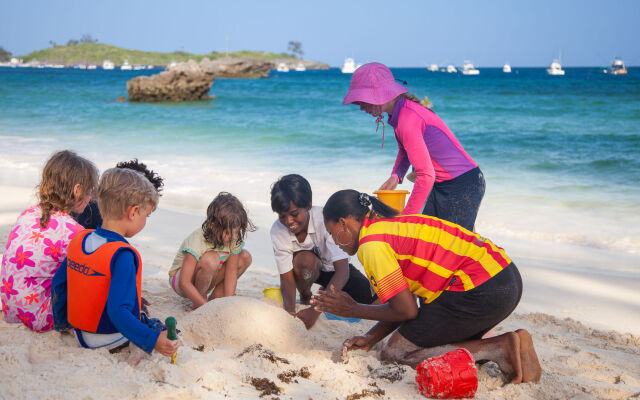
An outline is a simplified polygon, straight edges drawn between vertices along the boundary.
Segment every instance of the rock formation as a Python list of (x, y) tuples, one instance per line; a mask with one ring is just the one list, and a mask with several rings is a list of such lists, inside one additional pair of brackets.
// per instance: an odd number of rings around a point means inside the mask
[(164, 71), (158, 74), (150, 76), (140, 76), (132, 79), (127, 82), (127, 88), (129, 100), (135, 102), (180, 101), (198, 100), (208, 98), (208, 93), (213, 83), (216, 74), (207, 69), (202, 68), (196, 61), (191, 60), (168, 68)]
[(214, 73), (216, 77), (227, 78), (260, 78), (267, 77), (271, 69), (275, 68), (275, 64), (270, 61), (255, 59), (238, 58), (228, 57), (224, 57), (212, 61), (206, 58), (201, 61), (200, 65), (205, 71)]

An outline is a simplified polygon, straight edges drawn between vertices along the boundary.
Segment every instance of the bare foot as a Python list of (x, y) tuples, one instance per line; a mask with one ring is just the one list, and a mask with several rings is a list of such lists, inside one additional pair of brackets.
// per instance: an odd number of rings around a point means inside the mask
[(143, 350), (138, 347), (131, 342), (130, 341), (129, 348), (130, 354), (128, 360), (128, 364), (133, 367), (135, 367), (144, 357), (145, 359), (146, 354)]
[(514, 384), (521, 383), (523, 376), (520, 355), (520, 342), (519, 335), (515, 332), (508, 332), (506, 333), (486, 340), (496, 340), (501, 350), (501, 355), (493, 359), (498, 365), (510, 383)]
[(542, 371), (533, 343), (532, 338), (528, 331), (524, 329), (515, 330), (518, 335), (520, 340), (520, 355), (523, 374), (522, 382), (538, 382), (540, 379)]

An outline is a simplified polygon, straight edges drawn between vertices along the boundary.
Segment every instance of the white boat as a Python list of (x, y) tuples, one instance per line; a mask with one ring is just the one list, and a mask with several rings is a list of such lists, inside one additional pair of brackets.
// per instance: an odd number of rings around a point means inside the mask
[(506, 73), (510, 73), (512, 72), (511, 67), (509, 64), (504, 64), (503, 68), (503, 72)]
[(613, 64), (609, 68), (609, 72), (615, 75), (626, 75), (628, 72), (625, 66), (623, 61), (621, 59), (615, 58)]
[(93, 70), (97, 69), (97, 65), (91, 64), (92, 65), (88, 65), (87, 68), (89, 70)]
[(105, 60), (103, 63), (102, 68), (105, 70), (113, 70), (114, 68), (114, 63), (108, 60)]
[(129, 61), (125, 61), (121, 66), (120, 69), (123, 70), (132, 70), (132, 66), (127, 62)]
[(302, 63), (298, 63), (295, 68), (295, 71), (301, 72), (306, 71), (306, 67)]
[(446, 71), (448, 73), (457, 73), (457, 69), (453, 65), (449, 64), (448, 66), (447, 64)]
[(133, 68), (133, 70), (142, 70), (146, 68), (144, 65), (134, 65)]
[(431, 64), (427, 69), (429, 70), (427, 71), (433, 72), (437, 72), (438, 70), (439, 69), (437, 64)]
[(289, 72), (290, 69), (289, 68), (286, 63), (279, 63), (277, 66), (276, 70), (279, 72)]
[(146, 68), (149, 69), (149, 70), (154, 68), (154, 65), (152, 64), (148, 64)]
[(550, 75), (554, 75), (561, 76), (565, 75), (565, 71), (563, 70), (559, 60), (556, 59), (552, 61), (552, 62), (546, 72)]
[(474, 65), (469, 61), (465, 61), (462, 70), (462, 74), (465, 75), (479, 75), (480, 71), (474, 67)]
[(343, 65), (341, 69), (341, 72), (347, 74), (351, 74), (355, 72), (362, 64), (360, 64), (356, 65), (355, 60), (349, 57), (344, 60), (344, 61)]

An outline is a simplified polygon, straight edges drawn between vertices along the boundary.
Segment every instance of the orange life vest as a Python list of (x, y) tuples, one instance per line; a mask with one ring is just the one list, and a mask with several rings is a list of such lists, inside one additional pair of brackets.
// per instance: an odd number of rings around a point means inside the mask
[(84, 239), (94, 230), (84, 230), (76, 235), (69, 244), (67, 256), (67, 286), (68, 294), (67, 301), (68, 321), (74, 328), (93, 333), (113, 333), (118, 332), (109, 320), (105, 310), (111, 278), (111, 265), (113, 256), (120, 250), (124, 248), (131, 249), (136, 256), (135, 260), (137, 269), (136, 280), (138, 308), (141, 304), (141, 259), (139, 253), (129, 244), (122, 242), (108, 242), (102, 245), (91, 254), (86, 254), (83, 250)]

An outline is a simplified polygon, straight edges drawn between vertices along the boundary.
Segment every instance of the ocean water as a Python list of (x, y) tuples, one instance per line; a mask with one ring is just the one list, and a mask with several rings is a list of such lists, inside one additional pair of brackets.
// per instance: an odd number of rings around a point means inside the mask
[[(218, 191), (228, 190), (244, 200), (257, 223), (267, 227), (273, 219), (269, 206), (269, 187), (280, 175), (297, 172), (311, 180), (316, 204), (322, 204), (336, 189), (351, 188), (371, 192), (388, 178), (397, 150), (392, 128), (387, 125), (382, 149), (382, 128), (377, 132), (373, 118), (353, 107), (340, 104), (349, 86), (350, 75), (341, 74), (339, 70), (273, 73), (269, 78), (256, 80), (217, 79), (210, 90), (216, 99), (185, 103), (137, 104), (115, 102), (116, 97), (126, 95), (126, 82), (134, 76), (160, 71), (103, 71), (0, 68), (0, 185), (33, 185), (45, 160), (54, 150), (70, 148), (95, 161), (102, 170), (119, 161), (137, 157), (158, 171), (167, 180), (161, 206), (201, 213)], [(500, 69), (483, 69), (478, 77), (429, 72), (425, 69), (393, 69), (395, 77), (407, 81), (410, 92), (428, 99), (486, 175), (487, 190), (476, 226), (477, 231), (516, 251), (516, 256), (561, 267), (640, 276), (640, 68), (630, 68), (627, 76), (604, 75), (601, 68), (566, 68), (566, 76), (548, 76), (543, 68), (515, 68), (513, 74), (503, 74)], [(412, 189), (408, 182), (400, 188)]]

